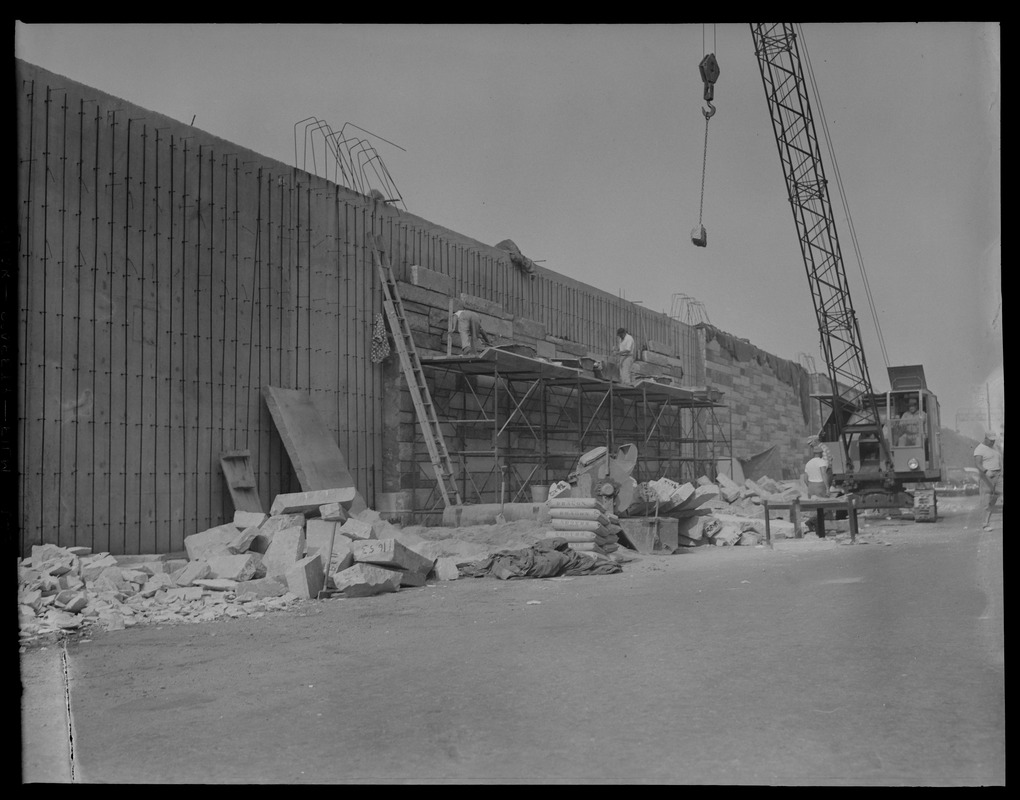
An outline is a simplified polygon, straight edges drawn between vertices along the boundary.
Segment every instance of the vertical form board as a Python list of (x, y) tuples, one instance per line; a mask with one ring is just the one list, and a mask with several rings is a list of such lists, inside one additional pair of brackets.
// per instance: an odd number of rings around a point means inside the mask
[[(326, 489), (356, 487), (352, 476), (332, 434), (323, 422), (320, 414), (306, 392), (267, 386), (262, 388), (265, 401), (300, 482), (302, 492)], [(356, 513), (368, 507), (359, 491), (350, 509)]]
[(22, 549), (28, 549), (29, 545), (45, 541), (39, 521), (42, 497), (37, 474), (32, 474), (41, 467), (31, 459), (31, 453), (40, 451), (42, 429), (37, 420), (42, 391), (42, 381), (36, 366), (40, 360), (34, 344), (38, 339), (37, 309), (42, 304), (38, 297), (40, 288), (37, 282), (37, 253), (41, 245), (38, 219), (46, 212), (40, 208), (41, 146), (37, 138), (39, 109), (38, 94), (43, 86), (32, 80), (23, 80), (20, 85), (19, 99), (23, 102), (23, 113), (18, 115), (18, 133), (21, 150), (19, 160), (19, 188), (22, 201), (17, 208), (20, 232), (19, 291), (19, 344), (25, 356), (19, 359), (18, 386), (19, 427), (18, 448), (21, 489), (20, 496), (21, 507)]

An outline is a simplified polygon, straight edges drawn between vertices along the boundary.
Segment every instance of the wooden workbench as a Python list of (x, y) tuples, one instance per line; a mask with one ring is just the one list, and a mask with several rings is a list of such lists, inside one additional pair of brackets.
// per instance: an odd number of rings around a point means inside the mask
[(794, 538), (802, 538), (801, 511), (816, 510), (816, 533), (821, 538), (825, 538), (825, 512), (831, 510), (837, 511), (844, 510), (848, 512), (851, 540), (855, 542), (858, 529), (858, 525), (856, 497), (851, 494), (840, 497), (828, 498), (798, 499), (788, 502), (774, 502), (763, 499), (763, 507), (765, 514), (765, 523), (766, 541), (771, 543), (770, 510), (790, 510), (790, 520), (794, 526)]

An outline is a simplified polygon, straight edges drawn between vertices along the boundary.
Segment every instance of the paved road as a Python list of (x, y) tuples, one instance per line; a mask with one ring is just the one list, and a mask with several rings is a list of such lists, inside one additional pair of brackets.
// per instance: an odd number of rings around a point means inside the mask
[(380, 597), (305, 603), (302, 611), (246, 620), (103, 633), (67, 649), (76, 782), (300, 783), (469, 782), (826, 785), (1005, 785), (1002, 530), (982, 532), (973, 500), (942, 508), (944, 520), (936, 525), (871, 523), (855, 546), (810, 539), (777, 543), (776, 548), (701, 548), (680, 556), (645, 558), (619, 575), (507, 582), (471, 578)]

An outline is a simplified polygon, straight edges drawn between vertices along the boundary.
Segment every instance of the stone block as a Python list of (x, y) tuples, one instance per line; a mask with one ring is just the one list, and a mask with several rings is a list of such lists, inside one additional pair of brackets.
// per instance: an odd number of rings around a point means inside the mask
[(678, 519), (678, 536), (692, 540), (697, 541), (702, 539), (706, 516), (702, 515), (695, 515)]
[(741, 532), (736, 526), (725, 524), (712, 533), (711, 540), (717, 546), (732, 546), (738, 543), (741, 536)]
[(90, 555), (92, 552), (92, 548), (85, 546), (74, 546), (66, 548), (66, 551), (70, 554), (79, 557)]
[(325, 578), (323, 568), (322, 558), (318, 554), (302, 559), (295, 563), (286, 573), (285, 577), (288, 590), (300, 598), (307, 599), (315, 599), (324, 586)]
[(207, 562), (202, 561), (189, 562), (178, 574), (172, 575), (173, 579), (177, 586), (185, 587), (191, 585), (195, 580), (202, 579), (209, 577), (211, 573), (211, 567)]
[(227, 545), (237, 534), (237, 528), (232, 523), (219, 526), (185, 537), (184, 543), (189, 561), (195, 561), (201, 559), (208, 554), (210, 555), (227, 552)]
[(305, 528), (296, 526), (276, 532), (270, 545), (263, 558), (263, 564), (266, 570), (266, 577), (283, 576), (300, 560), (304, 557), (305, 543)]
[(335, 539), (340, 524), (336, 521), (317, 519), (309, 519), (305, 526), (306, 535), (304, 556), (311, 556), (318, 553), (325, 559), (331, 536)]
[(373, 535), (373, 530), (372, 523), (354, 518), (349, 518), (339, 529), (339, 531), (353, 540), (369, 540)]
[(269, 517), (259, 528), (258, 534), (249, 546), (249, 551), (265, 554), (269, 547), (276, 532), (289, 528), (303, 526), (305, 522), (304, 514), (284, 514)]
[(417, 286), (452, 297), (456, 290), (456, 281), (452, 277), (418, 265), (411, 265), (409, 269), (411, 283)]
[(741, 546), (757, 546), (760, 541), (759, 534), (753, 531), (743, 531), (740, 536), (739, 540), (734, 544)]
[(459, 577), (459, 571), (456, 558), (443, 556), (436, 559), (432, 575), (438, 580), (443, 581), (457, 580)]
[(426, 575), (430, 572), (434, 564), (433, 560), (421, 555), (394, 538), (382, 539), (354, 541), (353, 552), (355, 562), (367, 563), (415, 572), (422, 572)]
[(253, 544), (260, 535), (260, 529), (256, 526), (249, 526), (238, 533), (227, 545), (228, 551), (232, 554), (239, 555), (247, 552), (251, 550)]
[(122, 579), (139, 585), (145, 584), (149, 577), (149, 574), (141, 570), (121, 569), (120, 572)]
[(328, 503), (324, 504), (319, 507), (319, 517), (324, 521), (343, 522), (350, 518), (342, 503), (336, 502), (334, 503)]
[(334, 585), (348, 597), (360, 597), (399, 591), (402, 575), (401, 570), (394, 570), (365, 563), (356, 563), (349, 568), (337, 573), (333, 577)]
[(255, 553), (248, 553), (244, 554), (219, 556), (210, 557), (207, 561), (210, 568), (209, 578), (228, 579), (236, 581), (245, 581), (253, 578), (258, 567), (262, 560), (262, 555)]
[(255, 594), (258, 598), (269, 597), (279, 597), (285, 594), (288, 590), (287, 585), (275, 578), (264, 578), (247, 581), (243, 581), (237, 582), (236, 591), (238, 595), (249, 592)]
[(320, 506), (329, 503), (338, 503), (349, 510), (357, 495), (357, 490), (353, 487), (347, 487), (277, 495), (270, 510), (273, 516), (285, 514), (306, 514), (313, 511), (317, 513)]
[(269, 516), (265, 513), (240, 510), (236, 510), (234, 514), (233, 523), (236, 528), (243, 530), (252, 527), (258, 528), (268, 520)]

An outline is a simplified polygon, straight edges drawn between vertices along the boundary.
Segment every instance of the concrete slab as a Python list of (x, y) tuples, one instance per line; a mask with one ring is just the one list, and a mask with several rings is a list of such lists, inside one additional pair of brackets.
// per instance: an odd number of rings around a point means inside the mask
[(21, 783), (69, 783), (73, 781), (70, 741), (73, 734), (66, 701), (66, 690), (61, 646), (26, 651), (20, 656), (21, 703)]

